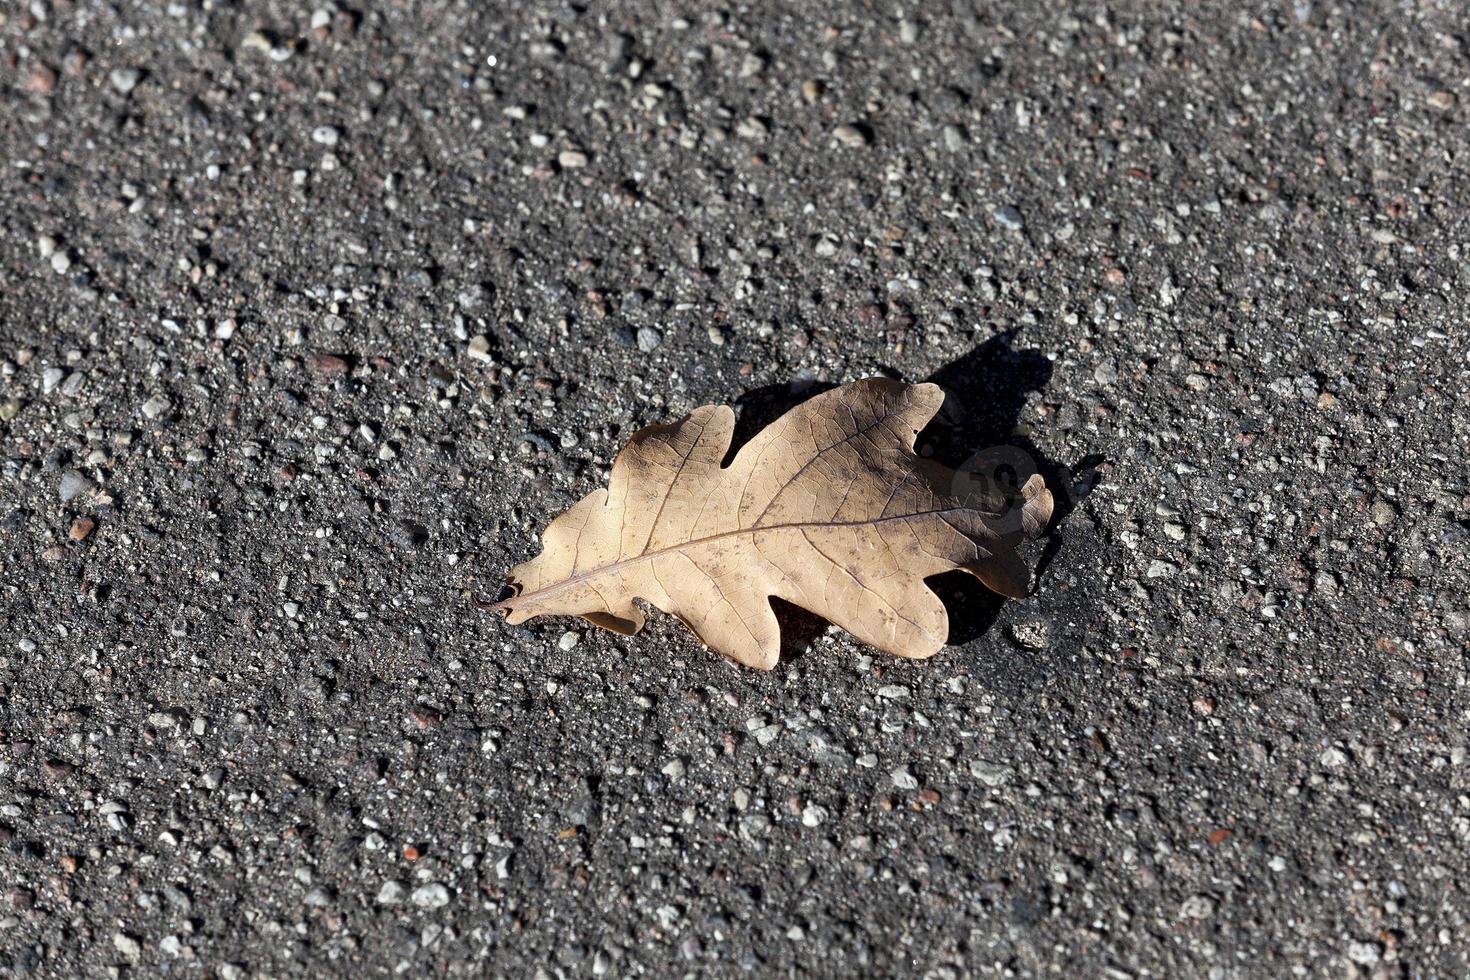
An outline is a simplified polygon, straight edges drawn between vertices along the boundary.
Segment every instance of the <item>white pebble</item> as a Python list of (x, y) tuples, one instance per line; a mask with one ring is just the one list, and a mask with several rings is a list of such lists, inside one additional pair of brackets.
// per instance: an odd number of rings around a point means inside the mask
[(1179, 914), (1180, 919), (1207, 919), (1213, 914), (1215, 907), (1215, 901), (1207, 895), (1195, 895), (1188, 898), (1182, 903)]
[(422, 908), (431, 909), (437, 909), (449, 904), (450, 898), (447, 888), (442, 884), (430, 882), (415, 889), (409, 898), (413, 904)]
[(637, 330), (636, 340), (639, 350), (645, 353), (650, 353), (661, 345), (664, 336), (657, 328), (645, 326)]
[(109, 73), (109, 81), (113, 88), (120, 93), (125, 95), (131, 92), (141, 79), (141, 71), (131, 68), (118, 68)]
[(113, 934), (113, 946), (123, 957), (129, 960), (137, 960), (141, 955), (141, 946), (137, 939), (122, 932)]
[(1018, 231), (1024, 227), (1024, 220), (1022, 215), (1016, 207), (1010, 205), (1006, 205), (995, 209), (994, 214), (995, 219), (1005, 230)]

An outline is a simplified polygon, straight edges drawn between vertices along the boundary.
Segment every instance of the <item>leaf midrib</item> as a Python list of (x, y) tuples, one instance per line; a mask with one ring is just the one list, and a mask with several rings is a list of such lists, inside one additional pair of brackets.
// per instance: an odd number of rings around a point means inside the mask
[(998, 518), (1002, 516), (987, 513), (971, 507), (957, 506), (864, 520), (840, 522), (836, 521), (788, 523), (736, 529), (682, 542), (575, 574), (552, 585), (530, 592), (524, 592), (492, 605), (493, 610), (509, 610), (520, 601), (550, 596), (632, 565), (727, 538), (771, 531), (799, 529), (824, 529), (866, 526), (933, 516), (961, 513), (979, 514), (982, 518)]

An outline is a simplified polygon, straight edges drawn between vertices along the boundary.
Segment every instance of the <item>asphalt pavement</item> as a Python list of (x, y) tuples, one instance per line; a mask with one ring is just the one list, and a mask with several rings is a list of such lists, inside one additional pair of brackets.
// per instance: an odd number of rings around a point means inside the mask
[[(324, 8), (270, 2), (14, 0), (0, 15), (0, 975), (24, 977), (746, 977), (1455, 978), (1470, 975), (1470, 633), (1470, 332), (1464, 269), (1470, 250), (1470, 43), (1463, 2), (735, 3), (388, 2)], [(941, 457), (1032, 461), (1060, 502), (1030, 599), (1000, 603), (974, 582), (940, 579), (955, 642), (923, 663), (880, 655), (792, 607), (779, 609), (788, 648), (773, 672), (733, 667), (664, 615), (627, 639), (569, 620), (510, 627), (485, 609), (550, 518), (599, 484), (629, 434), (707, 403), (738, 404), (744, 434), (813, 390), (874, 374), (942, 383), (950, 401), (922, 442)]]

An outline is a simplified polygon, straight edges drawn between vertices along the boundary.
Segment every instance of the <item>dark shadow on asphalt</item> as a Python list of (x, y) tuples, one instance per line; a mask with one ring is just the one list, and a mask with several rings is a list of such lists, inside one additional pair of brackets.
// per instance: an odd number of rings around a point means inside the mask
[[(918, 439), (920, 452), (954, 469), (965, 469), (1002, 498), (1013, 499), (1030, 472), (1040, 472), (1054, 496), (1054, 512), (1036, 568), (1035, 581), (1039, 583), (1061, 544), (1060, 528), (1079, 501), (1098, 481), (1102, 457), (1089, 456), (1071, 467), (1046, 457), (1030, 439), (1016, 431), (1028, 395), (1043, 390), (1053, 374), (1051, 362), (1040, 350), (1017, 347), (1018, 329), (996, 335), (963, 356), (938, 369), (925, 380), (939, 385), (947, 394), (940, 412)], [(965, 573), (955, 571), (928, 580), (945, 604), (950, 616), (949, 645), (963, 645), (983, 635), (994, 623), (1005, 600)], [(837, 385), (805, 380), (755, 388), (738, 398), (739, 414), (726, 465), (749, 439), (794, 406)], [(826, 627), (825, 621), (792, 604), (773, 600), (783, 639), (782, 659), (797, 658)]]
[[(1045, 389), (1053, 372), (1051, 362), (1041, 351), (1018, 346), (1019, 328), (998, 334), (925, 378), (945, 391), (946, 399), (934, 421), (920, 436), (919, 452), (971, 477), (970, 485), (990, 488), (988, 506), (1011, 506), (1019, 496), (1019, 488), (1032, 473), (1040, 473), (1053, 494), (1054, 508), (1032, 582), (1038, 585), (1063, 542), (1058, 531), (1083, 495), (1095, 485), (1100, 457), (1083, 459), (1074, 468), (1046, 456), (1018, 427), (1028, 396)], [(929, 581), (950, 612), (949, 645), (962, 645), (986, 633), (994, 623), (1005, 601), (964, 573), (947, 573)]]

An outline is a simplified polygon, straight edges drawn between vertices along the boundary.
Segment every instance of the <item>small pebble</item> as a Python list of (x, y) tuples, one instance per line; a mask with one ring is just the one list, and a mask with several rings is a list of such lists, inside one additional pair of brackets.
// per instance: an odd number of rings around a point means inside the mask
[(1348, 947), (1347, 955), (1349, 960), (1361, 966), (1368, 967), (1377, 964), (1382, 956), (1382, 948), (1377, 942), (1351, 942)]
[(69, 533), (70, 539), (75, 542), (80, 542), (85, 540), (91, 534), (95, 527), (95, 521), (88, 518), (78, 518), (72, 524)]
[(93, 482), (75, 469), (70, 469), (63, 472), (60, 479), (58, 490), (59, 499), (63, 503), (67, 503), (79, 496), (92, 490), (96, 486)]
[(586, 166), (589, 161), (588, 154), (575, 150), (566, 150), (559, 153), (557, 159), (558, 164), (565, 169), (578, 169)]
[(70, 77), (81, 77), (91, 59), (90, 54), (82, 48), (72, 47), (63, 58), (63, 68)]
[(438, 883), (433, 882), (419, 886), (413, 891), (409, 900), (416, 906), (427, 909), (436, 909), (441, 908), (449, 904), (450, 896), (446, 887)]
[(323, 375), (332, 376), (344, 374), (349, 370), (350, 365), (346, 359), (338, 355), (327, 353), (318, 353), (312, 357), (312, 365), (315, 370)]
[(870, 141), (868, 133), (860, 126), (848, 124), (841, 124), (834, 129), (832, 135), (842, 145), (852, 148), (859, 148), (867, 146)]
[(760, 141), (766, 139), (769, 133), (767, 125), (757, 117), (751, 116), (741, 121), (736, 128), (737, 134), (743, 138), (754, 141)]
[(48, 779), (54, 782), (63, 781), (75, 772), (76, 766), (71, 763), (58, 759), (49, 759), (43, 765), (43, 769)]
[(766, 68), (766, 60), (762, 55), (752, 52), (747, 52), (743, 57), (739, 73), (741, 78), (748, 78), (757, 75)]
[(1179, 914), (1180, 919), (1206, 919), (1212, 916), (1215, 909), (1215, 901), (1209, 897), (1204, 895), (1195, 895), (1188, 898), (1182, 903)]
[(993, 213), (996, 221), (1002, 228), (1012, 231), (1019, 231), (1025, 226), (1022, 214), (1015, 206), (1005, 205), (996, 209)]
[(141, 945), (137, 939), (123, 932), (116, 932), (112, 938), (113, 946), (125, 959), (136, 960), (140, 958), (142, 951)]
[(1449, 91), (1439, 90), (1428, 95), (1425, 100), (1431, 108), (1441, 112), (1448, 112), (1453, 109), (1456, 103), (1456, 96)]
[(149, 399), (141, 406), (141, 410), (146, 417), (151, 420), (156, 420), (168, 413), (171, 407), (170, 400), (160, 395), (156, 395)]
[(1026, 649), (1039, 651), (1046, 648), (1049, 637), (1049, 626), (1043, 621), (1035, 620), (1013, 624), (1010, 629), (1013, 640), (1020, 646)]
[(458, 303), (461, 309), (467, 312), (476, 310), (484, 303), (486, 296), (486, 289), (478, 284), (471, 284), (459, 290), (456, 297)]
[(30, 73), (25, 85), (26, 90), (39, 94), (51, 94), (55, 89), (58, 79), (57, 71), (49, 66), (45, 65), (39, 65)]
[(638, 350), (648, 353), (653, 351), (659, 347), (664, 339), (661, 331), (653, 327), (646, 326), (638, 329), (636, 336)]
[(116, 91), (125, 95), (130, 93), (136, 86), (141, 78), (141, 72), (134, 68), (118, 68), (109, 73), (109, 82)]
[(569, 651), (576, 647), (580, 641), (581, 637), (580, 633), (573, 631), (567, 631), (562, 634), (558, 641), (558, 648), (562, 651)]
[(1012, 773), (1011, 767), (979, 759), (970, 761), (969, 770), (971, 775), (985, 785), (989, 787), (998, 787), (1004, 785), (1010, 780)]
[(337, 146), (340, 138), (339, 130), (332, 126), (319, 126), (312, 131), (311, 137), (314, 142), (329, 148)]

